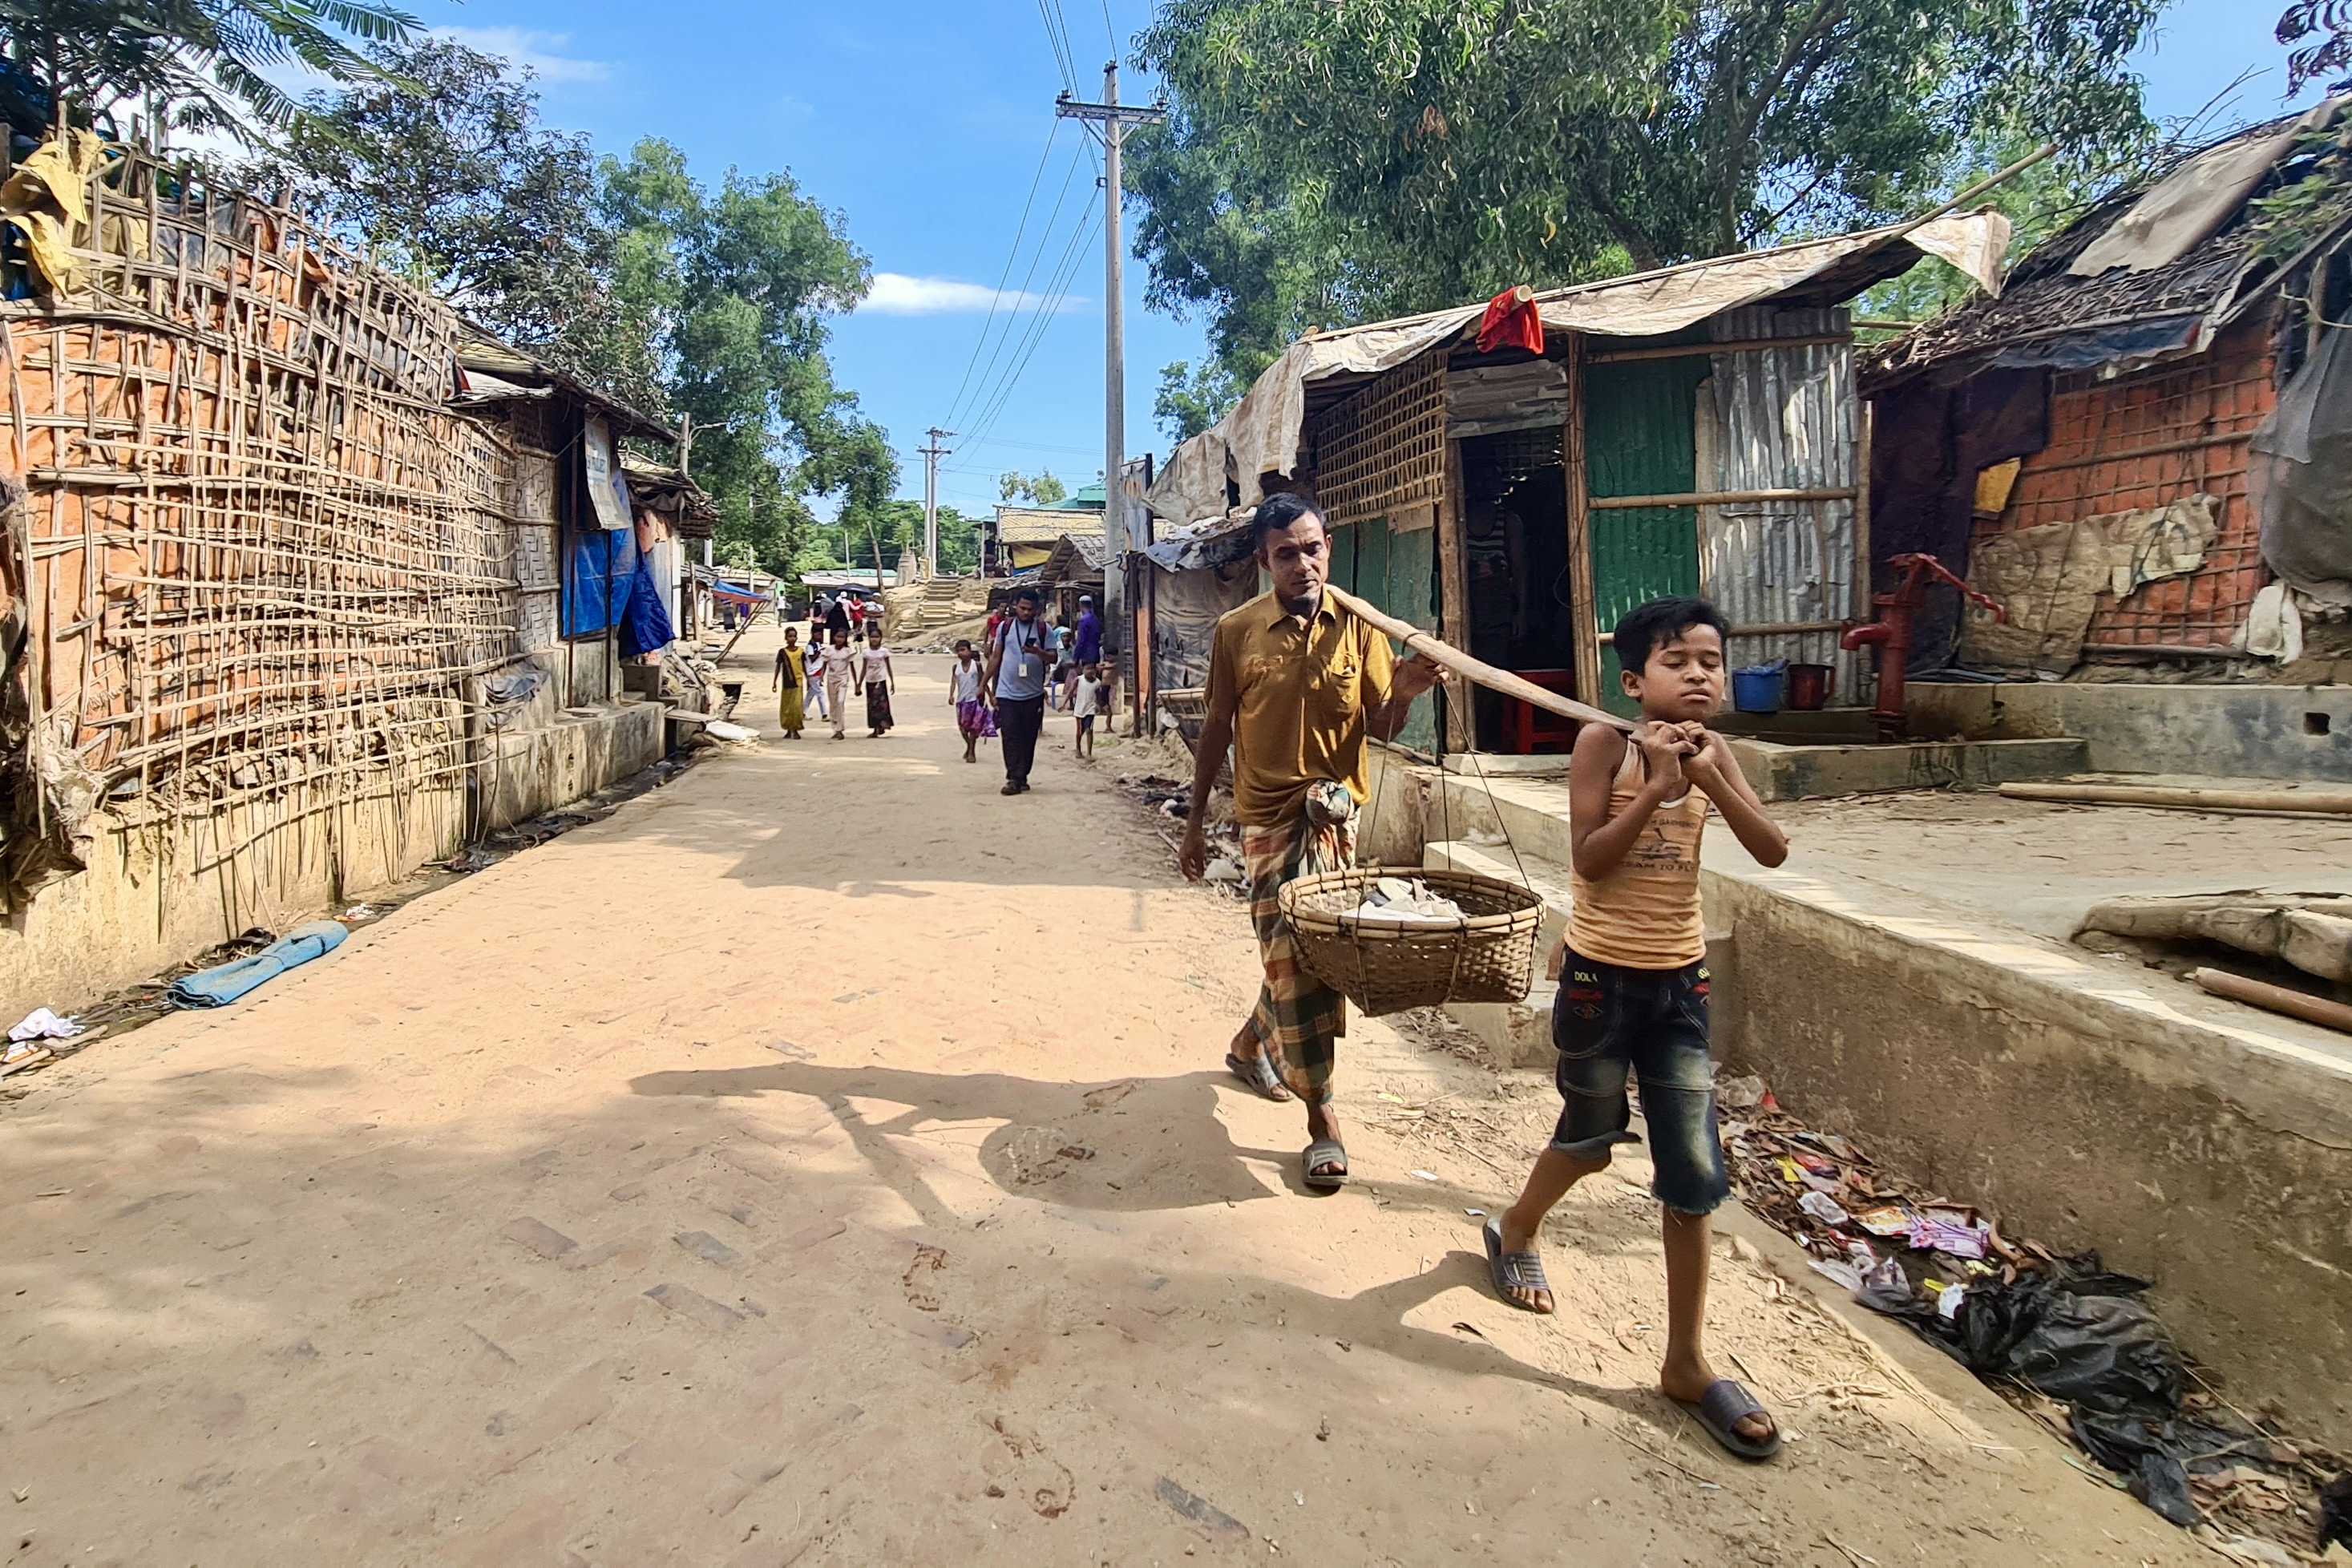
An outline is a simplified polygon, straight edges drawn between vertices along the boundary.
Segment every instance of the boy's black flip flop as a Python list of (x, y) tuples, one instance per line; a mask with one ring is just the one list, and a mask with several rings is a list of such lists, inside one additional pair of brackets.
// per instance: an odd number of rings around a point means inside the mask
[(1282, 1080), (1278, 1070), (1268, 1056), (1263, 1052), (1252, 1058), (1244, 1058), (1229, 1052), (1224, 1062), (1237, 1079), (1266, 1100), (1276, 1101), (1286, 1101), (1294, 1099)]
[(1538, 1252), (1504, 1252), (1499, 1219), (1489, 1217), (1484, 1228), (1484, 1238), (1490, 1268), (1490, 1278), (1498, 1297), (1507, 1304), (1538, 1313), (1544, 1311), (1510, 1295), (1512, 1289), (1552, 1291)]
[(1747, 1461), (1760, 1462), (1776, 1455), (1783, 1445), (1777, 1421), (1769, 1436), (1760, 1440), (1748, 1438), (1737, 1431), (1736, 1423), (1753, 1414), (1770, 1414), (1738, 1382), (1729, 1379), (1717, 1379), (1706, 1389), (1697, 1402), (1676, 1400), (1676, 1404), (1692, 1414), (1724, 1449)]

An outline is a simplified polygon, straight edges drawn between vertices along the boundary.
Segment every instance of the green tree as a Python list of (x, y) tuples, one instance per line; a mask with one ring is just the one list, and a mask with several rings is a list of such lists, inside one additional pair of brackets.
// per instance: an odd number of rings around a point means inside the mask
[(298, 205), (386, 265), (409, 272), (502, 337), (650, 412), (666, 412), (668, 395), (651, 319), (626, 310), (615, 285), (621, 273), (620, 234), (604, 218), (596, 165), (586, 137), (552, 132), (541, 123), (531, 72), (451, 40), (426, 37), (375, 46), (370, 56), (384, 77), (312, 95), (279, 145), (232, 172), (252, 189), (288, 188)]
[(607, 157), (601, 165), (604, 216), (615, 232), (614, 289), (620, 311), (658, 345), (669, 407), (694, 421), (693, 474), (719, 503), (719, 538), (749, 540), (764, 568), (790, 574), (806, 552), (814, 521), (803, 497), (843, 489), (850, 510), (887, 497), (898, 471), (886, 435), (857, 415), (855, 398), (836, 388), (824, 353), (831, 316), (851, 309), (870, 285), (870, 263), (849, 243), (842, 218), (803, 197), (788, 174), (751, 177), (730, 169), (715, 193), (690, 176), (682, 152), (665, 141), (646, 140), (625, 161)]
[(268, 71), (298, 66), (341, 82), (379, 79), (382, 70), (359, 50), (367, 42), (398, 42), (420, 25), (415, 16), (376, 0), (10, 0), (0, 7), (0, 52), (15, 68), (8, 114), (16, 128), (34, 133), (53, 116), (60, 97), (71, 120), (122, 135), (131, 114), (152, 115), (165, 127), (189, 132), (225, 132), (252, 144), (256, 128), (282, 129), (299, 121), (300, 106), (270, 80)]
[(2162, 0), (1983, 0), (1921, 5), (1893, 0), (1683, 0), (1661, 6), (1595, 6), (1587, 0), (1398, 0), (1305, 6), (1276, 0), (1170, 0), (1141, 40), (1142, 61), (1165, 78), (1174, 104), (1168, 126), (1136, 134), (1129, 168), (1142, 205), (1137, 251), (1151, 263), (1154, 304), (1207, 315), (1219, 367), (1245, 382), (1289, 339), (1314, 326), (1470, 300), (1515, 284), (1557, 285), (1896, 216), (1931, 200), (1996, 134), (2058, 140), (2078, 163), (2099, 163), (2149, 134), (2137, 80), (2123, 65)]
[(2284, 13), (2274, 30), (2277, 41), (2284, 46), (2302, 45), (2289, 55), (2286, 97), (2294, 98), (2308, 82), (2333, 76), (2326, 89), (2332, 94), (2352, 90), (2352, 0), (2297, 0)]
[(1188, 361), (1174, 362), (1162, 368), (1154, 405), (1154, 417), (1171, 441), (1180, 443), (1211, 427), (1226, 414), (1249, 386), (1230, 363), (1221, 359), (1203, 363), (1197, 369)]
[(1068, 492), (1066, 484), (1049, 470), (1042, 470), (1034, 478), (1026, 477), (1016, 471), (1008, 471), (999, 477), (1000, 495), (1003, 501), (1024, 500), (1036, 505), (1051, 505), (1066, 500)]

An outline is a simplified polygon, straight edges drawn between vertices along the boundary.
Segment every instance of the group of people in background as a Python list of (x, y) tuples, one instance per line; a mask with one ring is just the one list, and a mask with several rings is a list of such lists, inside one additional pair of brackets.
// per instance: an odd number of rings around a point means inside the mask
[[(982, 740), (1003, 740), (1008, 796), (1026, 793), (1046, 710), (1066, 711), (1073, 717), (1075, 753), (1083, 760), (1094, 757), (1096, 721), (1115, 711), (1115, 673), (1104, 657), (1102, 622), (1091, 595), (1081, 598), (1076, 624), (1055, 625), (1043, 618), (1040, 592), (1025, 587), (986, 623), (984, 653), (966, 638), (956, 643), (957, 664), (950, 670), (948, 700), (965, 743), (964, 761), (976, 763)], [(880, 738), (893, 729), (896, 679), (878, 616), (868, 616), (860, 602), (845, 595), (813, 602), (805, 646), (798, 626), (789, 626), (776, 657), (772, 690), (779, 695), (779, 721), (786, 739), (798, 740), (812, 720), (830, 721), (835, 740), (845, 739), (851, 698), (863, 696), (869, 738)]]
[[(812, 710), (817, 719), (830, 719), (834, 740), (845, 740), (850, 698), (863, 696), (869, 738), (882, 738), (895, 726), (891, 698), (897, 682), (879, 618), (868, 616), (862, 603), (844, 595), (812, 604), (808, 646), (802, 647), (798, 626), (786, 626), (784, 644), (776, 656), (772, 690), (780, 696), (779, 721), (786, 739), (800, 739)], [(863, 630), (863, 647), (853, 647), (853, 634)]]

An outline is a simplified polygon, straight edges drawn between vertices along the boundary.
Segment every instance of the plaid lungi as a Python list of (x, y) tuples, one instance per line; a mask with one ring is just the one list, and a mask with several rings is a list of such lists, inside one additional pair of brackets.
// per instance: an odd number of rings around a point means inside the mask
[(1248, 1026), (1276, 1062), (1287, 1087), (1308, 1105), (1328, 1102), (1337, 1040), (1346, 1030), (1346, 998), (1307, 973), (1298, 960), (1294, 936), (1280, 910), (1279, 889), (1299, 877), (1346, 868), (1353, 859), (1355, 801), (1344, 784), (1324, 780), (1311, 786), (1299, 816), (1289, 826), (1242, 828), (1241, 849), (1249, 884), (1251, 920), (1261, 946), (1265, 979)]

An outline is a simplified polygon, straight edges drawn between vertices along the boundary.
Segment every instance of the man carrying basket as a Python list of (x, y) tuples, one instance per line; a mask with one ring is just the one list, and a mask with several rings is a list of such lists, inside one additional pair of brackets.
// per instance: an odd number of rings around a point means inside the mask
[(1323, 517), (1311, 500), (1280, 493), (1258, 505), (1254, 524), (1258, 560), (1273, 580), (1273, 590), (1221, 617), (1213, 637), (1203, 722), (1180, 862), (1185, 876), (1198, 880), (1207, 867), (1204, 825), (1210, 791), (1230, 744), (1234, 755), (1234, 806), (1265, 976), (1256, 1005), (1230, 1045), (1226, 1066), (1267, 1100), (1305, 1101), (1309, 1144), (1301, 1162), (1305, 1184), (1318, 1191), (1337, 1190), (1348, 1182), (1348, 1160), (1331, 1105), (1336, 1042), (1346, 1027), (1345, 998), (1304, 971), (1279, 905), (1280, 889), (1297, 878), (1345, 868), (1353, 861), (1355, 813), (1369, 794), (1365, 741), (1390, 739), (1403, 727), (1414, 700), (1442, 679), (1437, 666), (1416, 658), (1397, 663), (1386, 636), (1326, 597), (1331, 543)]

